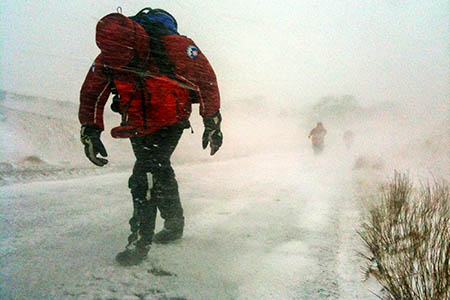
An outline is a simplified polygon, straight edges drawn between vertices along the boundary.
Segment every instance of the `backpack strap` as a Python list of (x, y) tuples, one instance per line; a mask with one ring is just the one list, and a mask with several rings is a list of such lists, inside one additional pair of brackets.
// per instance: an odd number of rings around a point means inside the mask
[(146, 90), (144, 81), (142, 76), (141, 76), (137, 85), (140, 85), (141, 95), (142, 117), (143, 115), (143, 125), (144, 129), (147, 129), (146, 108), (146, 100), (148, 96), (148, 99), (151, 106), (151, 94)]
[[(133, 92), (127, 104), (125, 104), (124, 111), (121, 110), (120, 105), (120, 95), (117, 89), (113, 79), (113, 73), (112, 69), (105, 65), (103, 67), (103, 71), (108, 77), (109, 83), (111, 87), (111, 92), (113, 95), (113, 100), (110, 107), (112, 111), (121, 114), (122, 119), (121, 122), (121, 126), (127, 125), (127, 116), (128, 110), (133, 99), (137, 92), (138, 88), (141, 88), (141, 92), (144, 93), (144, 89), (142, 83), (142, 76), (137, 76), (141, 79), (138, 80)], [(144, 99), (143, 107), (145, 113), (145, 108)], [(145, 123), (145, 117), (144, 119), (144, 125)], [(144, 94), (141, 95), (144, 96)]]
[(111, 92), (113, 96), (112, 102), (110, 107), (112, 111), (117, 113), (121, 113), (120, 109), (119, 100), (120, 102), (120, 97), (114, 82), (113, 77), (113, 73), (112, 69), (105, 65), (103, 67), (103, 72), (108, 78), (109, 83), (111, 88)]

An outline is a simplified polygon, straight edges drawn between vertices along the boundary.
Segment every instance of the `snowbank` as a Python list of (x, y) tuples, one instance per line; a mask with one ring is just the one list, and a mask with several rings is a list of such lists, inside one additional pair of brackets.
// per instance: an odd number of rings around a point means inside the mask
[[(366, 207), (361, 199), (370, 200), (370, 193), (375, 192), (377, 182), (383, 181), (396, 168), (407, 169), (422, 176), (448, 176), (450, 164), (449, 149), (449, 124), (441, 108), (434, 110), (431, 118), (420, 113), (394, 108), (390, 105), (356, 109), (359, 113), (348, 119), (343, 109), (343, 116), (316, 115), (316, 120), (307, 115), (308, 109), (285, 110), (260, 97), (225, 102), (222, 108), (224, 145), (214, 157), (201, 149), (202, 122), (195, 108), (191, 119), (194, 132), (185, 131), (173, 159), (187, 220), (186, 233), (181, 242), (163, 246), (153, 245), (149, 259), (140, 266), (127, 269), (114, 266), (113, 256), (123, 248), (128, 231), (127, 221), (131, 214), (131, 204), (127, 181), (133, 160), (128, 140), (113, 140), (106, 131), (103, 140), (109, 152), (110, 164), (103, 168), (94, 167), (85, 157), (79, 139), (79, 128), (76, 105), (60, 101), (18, 95), (2, 92), (0, 96), (1, 169), (0, 208), (4, 211), (0, 247), (4, 296), (23, 298), (105, 299), (377, 299), (370, 291), (378, 292), (378, 286), (372, 282), (362, 283), (360, 273), (361, 259), (356, 255), (361, 243), (356, 234)], [(324, 152), (320, 155), (314, 155), (307, 135), (319, 118), (328, 130)], [(348, 149), (343, 140), (343, 133), (350, 128), (356, 137)], [(117, 115), (107, 113), (107, 129), (118, 123)]]

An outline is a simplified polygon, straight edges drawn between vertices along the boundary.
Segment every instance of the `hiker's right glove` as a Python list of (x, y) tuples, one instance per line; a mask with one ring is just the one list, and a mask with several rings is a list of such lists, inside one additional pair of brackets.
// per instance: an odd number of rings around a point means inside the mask
[(103, 144), (100, 139), (101, 130), (98, 126), (92, 125), (85, 125), (81, 127), (80, 137), (81, 135), (81, 141), (85, 148), (85, 153), (87, 157), (90, 161), (96, 165), (101, 167), (108, 163), (108, 160), (97, 156), (99, 154), (104, 157), (107, 157), (107, 153), (105, 148)]
[(223, 136), (220, 127), (222, 118), (219, 110), (217, 113), (212, 116), (206, 117), (203, 118), (203, 123), (205, 128), (202, 139), (202, 144), (204, 150), (209, 144), (211, 150), (210, 155), (214, 155), (218, 151), (222, 144)]

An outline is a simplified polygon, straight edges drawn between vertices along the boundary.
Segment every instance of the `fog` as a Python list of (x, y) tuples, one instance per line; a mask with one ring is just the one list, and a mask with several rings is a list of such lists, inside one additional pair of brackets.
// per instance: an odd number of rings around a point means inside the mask
[[(16, 1), (1, 1), (0, 162), (0, 203), (6, 222), (1, 222), (0, 259), (2, 264), (0, 295), (13, 298), (44, 298), (131, 299), (153, 297), (188, 299), (266, 299), (312, 299), (374, 299), (379, 287), (371, 282), (362, 284), (359, 272), (361, 261), (355, 254), (361, 247), (356, 232), (366, 211), (360, 200), (370, 196), (377, 184), (396, 170), (407, 170), (417, 181), (450, 175), (449, 64), (449, 1), (409, 1), (403, 5), (396, 1), (250, 1), (132, 1)], [(119, 123), (119, 117), (106, 108), (106, 129), (101, 137), (108, 151), (109, 165), (98, 169), (86, 159), (80, 142), (77, 115), (79, 90), (90, 65), (99, 52), (94, 39), (96, 21), (121, 5), (125, 15), (132, 15), (145, 6), (165, 8), (177, 18), (180, 32), (191, 37), (208, 57), (217, 74), (222, 103), (224, 145), (213, 157), (201, 149), (202, 122), (195, 105), (191, 119), (194, 134), (186, 130), (173, 157), (188, 226), (182, 242), (168, 246), (153, 246), (148, 260), (136, 268), (118, 269), (112, 259), (126, 240), (131, 204), (127, 181), (134, 160), (129, 141), (112, 139), (108, 131)], [(323, 155), (314, 155), (307, 134), (321, 120), (328, 131)], [(343, 134), (348, 129), (355, 134), (352, 147), (344, 147)], [(175, 274), (168, 276), (150, 274), (155, 268)]]
[(0, 4), (1, 20), (1, 89), (77, 103), (79, 90), (89, 67), (99, 51), (95, 44), (95, 24), (101, 17), (121, 6), (125, 15), (133, 15), (143, 7), (149, 6), (167, 9), (177, 18), (180, 32), (193, 38), (209, 59), (217, 74), (224, 107), (231, 102), (239, 102), (249, 96), (262, 96), (264, 100), (276, 106), (298, 107), (304, 104), (313, 103), (323, 96), (348, 94), (367, 104), (383, 101), (401, 102), (411, 106), (432, 106), (449, 100), (449, 4), (446, 0), (432, 1), (339, 1), (236, 1), (229, 0), (208, 2), (200, 1), (75, 1), (70, 2), (6, 0)]
[[(415, 181), (449, 176), (450, 170), (450, 139), (448, 121), (442, 112), (427, 120), (390, 103), (365, 108), (346, 98), (330, 99), (299, 112), (271, 108), (260, 104), (258, 97), (249, 97), (245, 103), (224, 109), (224, 145), (213, 157), (201, 149), (201, 118), (192, 115), (194, 134), (186, 130), (173, 157), (173, 166), (176, 172), (187, 223), (183, 240), (171, 245), (153, 245), (147, 260), (137, 267), (121, 268), (114, 263), (114, 257), (125, 245), (132, 205), (127, 183), (134, 158), (128, 141), (112, 139), (107, 130), (101, 137), (108, 151), (109, 164), (102, 168), (95, 167), (85, 157), (79, 139), (79, 126), (76, 118), (77, 104), (0, 92), (0, 99), (0, 209), (2, 213), (0, 248), (0, 298), (11, 299), (176, 299), (233, 299), (376, 300), (381, 288), (372, 280), (362, 281), (362, 258), (356, 254), (363, 249), (356, 233), (367, 210), (364, 204), (373, 197), (378, 184), (391, 175), (394, 169), (409, 171)], [(307, 135), (318, 115), (327, 119), (325, 149), (321, 155), (314, 155)], [(356, 133), (353, 146), (346, 149), (341, 136), (347, 128)], [(118, 122), (117, 117), (109, 112), (106, 121), (108, 130)], [(163, 225), (158, 217), (157, 230)]]
[[(449, 170), (420, 152), (426, 143), (439, 147), (447, 145), (450, 134), (450, 82), (449, 39), (450, 15), (447, 1), (409, 1), (400, 5), (397, 1), (285, 1), (281, 4), (267, 1), (217, 1), (212, 4), (199, 1), (135, 1), (128, 3), (117, 1), (80, 1), (65, 3), (58, 1), (17, 1), (7, 0), (0, 3), (1, 23), (1, 73), (0, 90), (30, 96), (25, 105), (18, 101), (19, 110), (32, 108), (47, 116), (55, 116), (54, 110), (66, 114), (65, 119), (74, 121), (70, 128), (62, 127), (70, 134), (62, 141), (73, 143), (73, 147), (79, 147), (76, 113), (80, 88), (89, 67), (99, 51), (95, 43), (95, 25), (100, 18), (121, 6), (124, 14), (132, 15), (147, 5), (167, 9), (177, 18), (180, 32), (193, 38), (209, 59), (217, 75), (221, 96), (225, 140), (223, 150), (215, 159), (227, 159), (256, 153), (278, 151), (284, 147), (308, 146), (307, 132), (320, 120), (329, 131), (327, 147), (342, 145), (342, 135), (345, 130), (353, 130), (360, 141), (358, 147), (362, 155), (369, 153), (391, 159), (399, 167), (409, 167), (401, 164), (402, 155), (392, 156), (408, 149), (415, 149), (415, 156), (422, 158), (425, 166), (440, 166), (439, 175)], [(3, 140), (2, 160), (15, 163), (30, 155), (38, 154), (42, 159), (59, 164), (56, 158), (72, 156), (71, 163), (87, 164), (82, 152), (55, 155), (58, 149), (68, 150), (64, 142), (52, 141), (53, 149), (45, 149), (49, 142), (31, 146), (33, 133), (51, 139), (48, 129), (30, 131), (30, 124), (19, 122), (4, 129)], [(108, 131), (119, 123), (118, 117), (107, 111), (107, 129), (103, 137), (112, 154), (131, 150), (125, 141), (112, 141)], [(196, 137), (182, 140), (180, 149), (173, 158), (181, 163), (198, 160)], [(202, 124), (195, 106), (191, 122), (197, 134), (201, 134)], [(56, 100), (59, 104), (42, 104), (36, 96)], [(14, 109), (14, 96), (2, 104)], [(449, 160), (450, 154), (445, 152), (444, 159)], [(18, 129), (23, 135), (13, 135)]]

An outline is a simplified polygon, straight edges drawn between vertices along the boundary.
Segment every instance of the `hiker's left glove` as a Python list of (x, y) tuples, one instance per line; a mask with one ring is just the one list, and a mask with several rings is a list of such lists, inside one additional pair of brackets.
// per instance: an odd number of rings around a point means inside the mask
[(202, 143), (203, 149), (206, 149), (209, 143), (211, 151), (210, 150), (210, 155), (214, 155), (218, 151), (222, 144), (223, 140), (223, 136), (220, 127), (222, 118), (219, 110), (217, 113), (211, 116), (203, 118), (203, 123), (205, 128), (202, 139)]
[(96, 165), (101, 167), (108, 163), (108, 160), (97, 156), (99, 154), (104, 157), (107, 157), (107, 153), (105, 148), (103, 144), (100, 139), (101, 130), (98, 126), (92, 125), (85, 125), (81, 127), (80, 137), (81, 135), (81, 142), (83, 143), (86, 156), (90, 161)]

